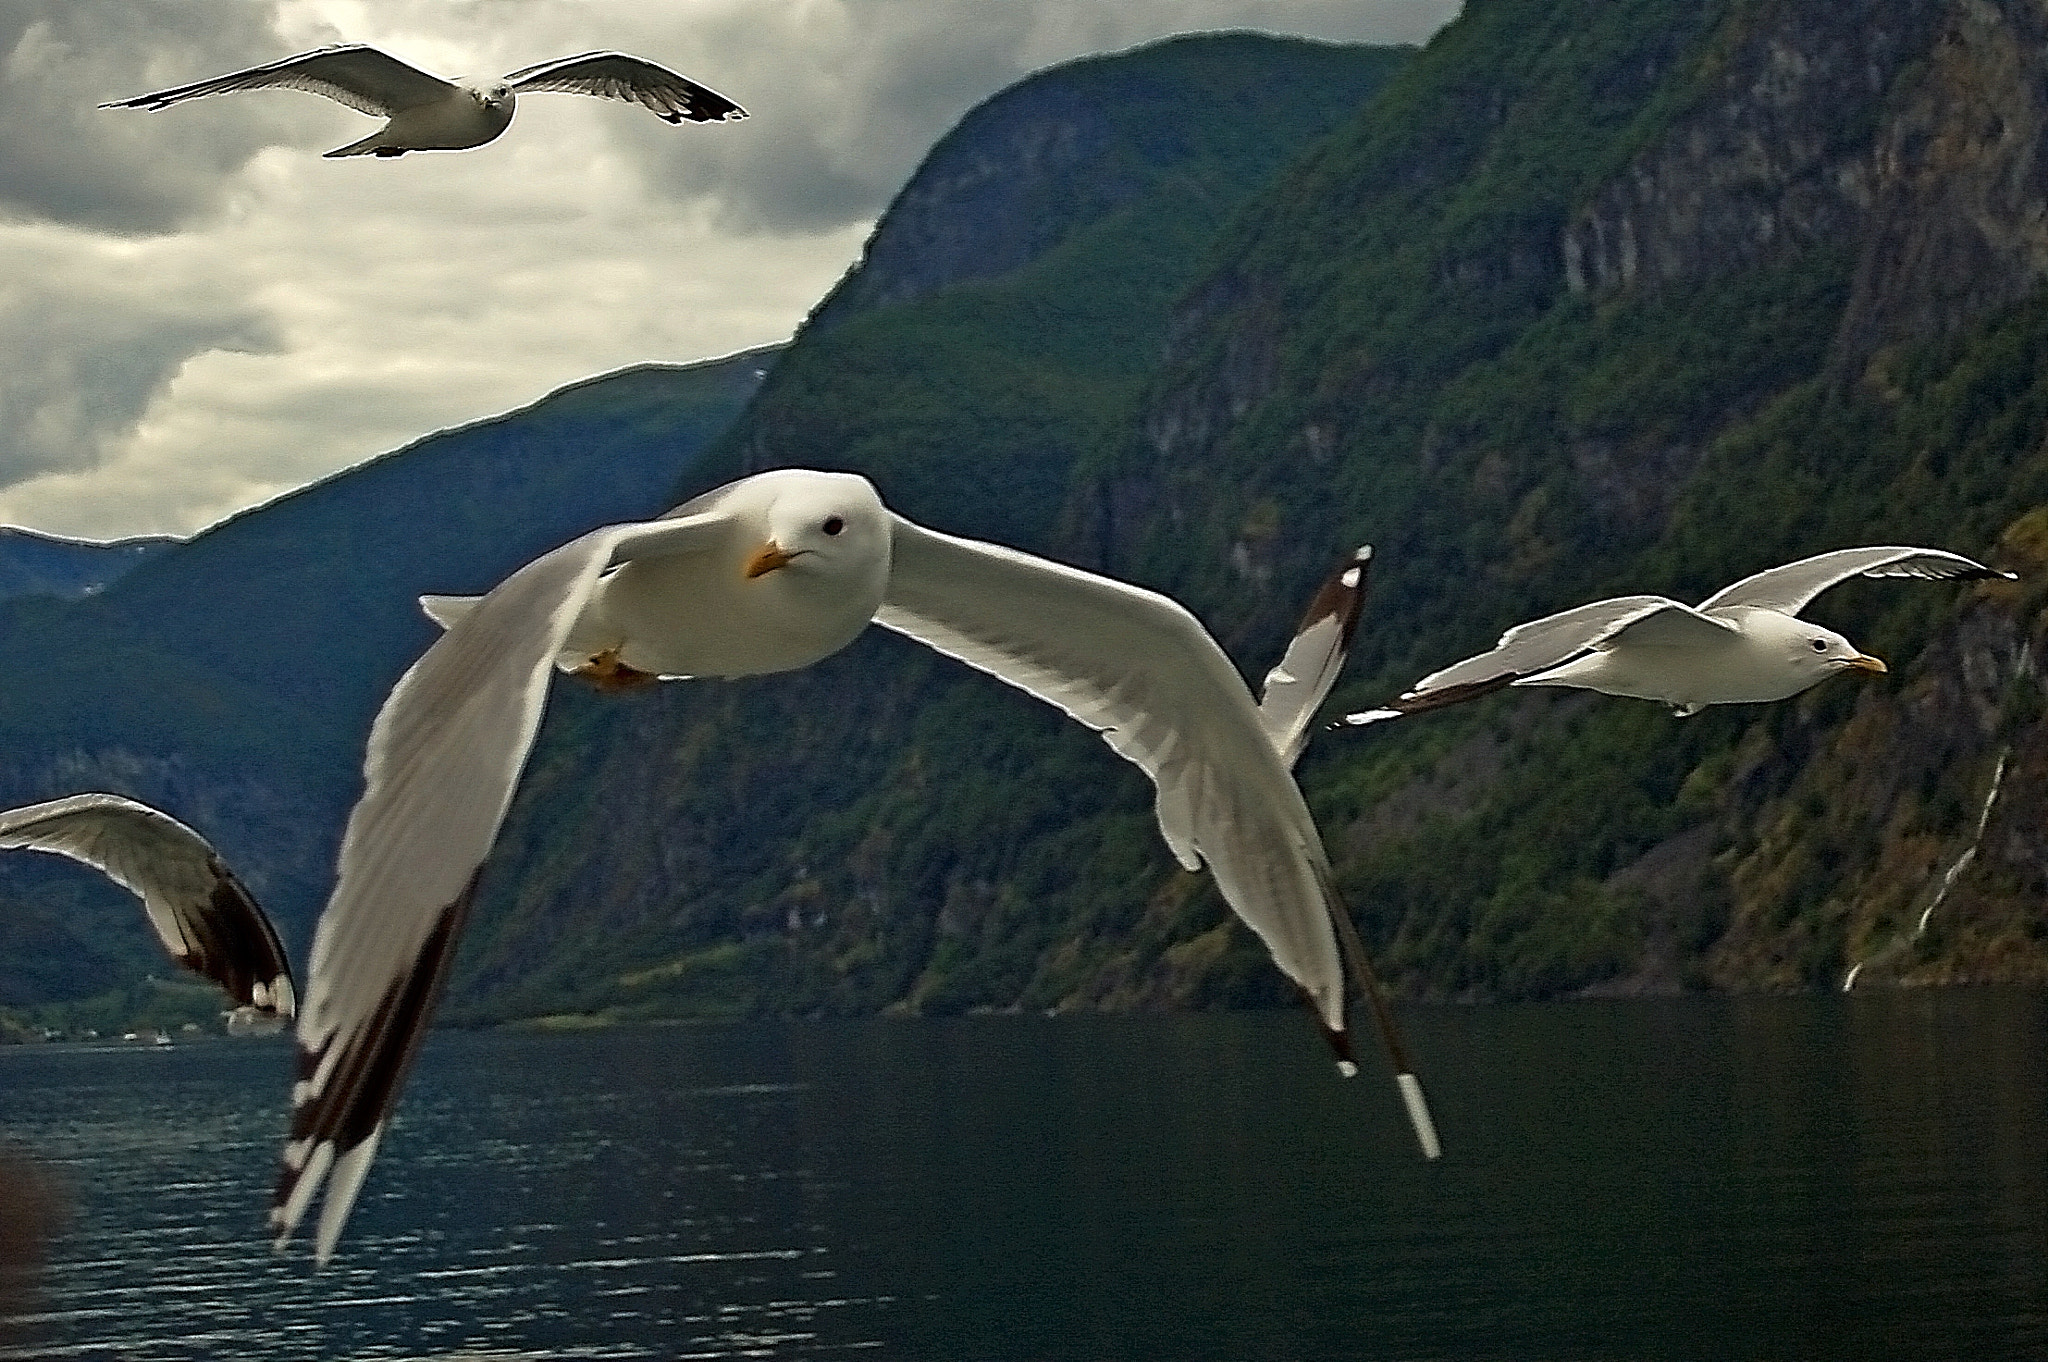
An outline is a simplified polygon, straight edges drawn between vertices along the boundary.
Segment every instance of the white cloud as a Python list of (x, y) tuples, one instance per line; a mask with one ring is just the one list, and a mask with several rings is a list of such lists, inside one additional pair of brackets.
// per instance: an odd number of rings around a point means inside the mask
[[(874, 218), (928, 149), (968, 108), (1034, 68), (1195, 28), (1254, 27), (1341, 39), (1419, 40), (1455, 7), (1444, 0), (707, 0), (682, 6), (611, 0), (191, 0), (175, 5), (106, 0), (0, 0), (0, 322), (0, 519), (89, 536), (196, 529), (242, 507), (433, 430), (519, 405), (558, 385), (640, 360), (694, 360), (785, 337), (854, 260)], [(304, 93), (263, 91), (210, 98), (157, 113), (95, 110), (94, 104), (334, 41), (369, 41), (445, 75), (489, 75), (580, 50), (617, 47), (664, 62), (741, 101), (753, 115), (742, 123), (672, 128), (629, 106), (554, 94), (528, 97), (504, 137), (474, 152), (335, 162), (317, 155), (374, 127), (366, 117)]]

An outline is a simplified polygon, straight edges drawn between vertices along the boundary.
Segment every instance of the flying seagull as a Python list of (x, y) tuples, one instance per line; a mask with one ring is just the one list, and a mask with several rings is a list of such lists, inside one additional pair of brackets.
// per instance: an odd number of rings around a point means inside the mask
[(409, 151), (472, 148), (496, 139), (511, 122), (519, 94), (552, 91), (576, 93), (640, 103), (670, 123), (721, 121), (746, 117), (745, 111), (729, 99), (653, 62), (616, 52), (591, 52), (523, 68), (492, 82), (445, 81), (372, 47), (358, 44), (326, 47), (222, 76), (105, 104), (99, 107), (158, 109), (210, 94), (262, 88), (296, 89), (322, 95), (362, 112), (390, 120), (368, 137), (325, 153), (329, 157), (368, 155), (393, 158)]
[[(542, 714), (551, 669), (576, 673), (607, 690), (693, 676), (750, 676), (804, 667), (840, 650), (875, 621), (1048, 701), (1095, 730), (1155, 781), (1158, 824), (1175, 857), (1191, 871), (1207, 863), (1227, 900), (1305, 993), (1344, 1070), (1351, 1073), (1338, 921), (1347, 921), (1317, 829), (1244, 681), (1197, 620), (1168, 597), (1003, 547), (929, 531), (889, 511), (864, 477), (780, 469), (720, 487), (653, 520), (603, 527), (532, 560), (482, 597), (425, 597), (421, 604), (447, 630), (400, 679), (374, 722), (365, 762), (366, 789), (347, 822), (335, 886), (316, 933), (299, 1038), (294, 1110), (271, 1218), (282, 1247), (326, 1184), (314, 1242), (318, 1260), (330, 1257), (412, 1060)], [(1383, 1003), (1373, 1007), (1425, 1153), (1436, 1154), (1420, 1090)]]
[(1764, 571), (1730, 585), (1695, 607), (1654, 595), (1628, 596), (1595, 602), (1511, 628), (1493, 649), (1431, 674), (1385, 707), (1346, 715), (1345, 724), (1360, 725), (1478, 698), (1508, 686), (1564, 686), (1663, 702), (1685, 717), (1713, 704), (1768, 702), (1792, 696), (1845, 669), (1886, 672), (1885, 662), (1861, 652), (1840, 635), (1796, 617), (1817, 594), (1853, 577), (1953, 580), (2013, 577), (1941, 549), (1884, 546), (1831, 551)]
[(285, 954), (271, 922), (246, 888), (198, 832), (151, 806), (113, 794), (86, 793), (0, 812), (0, 848), (35, 850), (63, 855), (100, 871), (141, 898), (148, 921), (166, 950), (181, 966), (216, 982), (231, 996), (244, 1016), (290, 1020), (295, 1014), (295, 994)]

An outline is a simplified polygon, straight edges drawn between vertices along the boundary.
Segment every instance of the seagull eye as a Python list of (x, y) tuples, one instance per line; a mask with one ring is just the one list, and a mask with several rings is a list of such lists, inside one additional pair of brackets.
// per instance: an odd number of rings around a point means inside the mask
[(822, 523), (821, 528), (827, 536), (836, 536), (841, 533), (845, 526), (845, 522), (842, 517), (835, 515), (828, 518)]
[(1811, 647), (1817, 653), (1825, 653), (1827, 649), (1827, 644), (1824, 639), (1816, 638), (1811, 640)]

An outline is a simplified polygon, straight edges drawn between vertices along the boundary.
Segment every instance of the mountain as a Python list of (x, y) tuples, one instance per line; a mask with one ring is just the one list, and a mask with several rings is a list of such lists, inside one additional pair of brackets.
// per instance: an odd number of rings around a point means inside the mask
[(16, 526), (0, 526), (0, 599), (24, 595), (78, 596), (98, 591), (160, 551), (180, 541), (170, 537), (149, 536), (104, 542), (83, 541), (44, 534)]
[[(11, 805), (87, 789), (109, 789), (156, 803), (204, 831), (271, 909), (295, 958), (303, 961), (347, 811), (359, 790), (363, 746), (373, 713), (394, 680), (435, 634), (415, 603), (421, 592), (480, 592), (530, 556), (599, 524), (658, 512), (675, 480), (742, 408), (773, 361), (773, 347), (694, 365), (644, 365), (569, 386), (520, 411), (428, 437), (226, 521), (189, 541), (159, 550), (98, 593), (79, 600), (24, 599), (0, 603), (0, 651), (12, 678), (0, 706), (0, 803)], [(50, 857), (0, 857), (0, 1004), (26, 1004), (96, 992), (164, 967), (132, 901), (97, 877)]]
[[(1021, 85), (977, 115), (998, 137), (987, 177), (919, 172), (845, 282), (680, 491), (778, 463), (857, 468), (912, 517), (1101, 568), (1180, 596), (1257, 676), (1326, 562), (1361, 539), (1381, 547), (1349, 699), (1362, 706), (1479, 647), (1515, 621), (1625, 590), (1698, 598), (1755, 569), (1849, 543), (1927, 543), (2021, 570), (2012, 585), (1851, 584), (1811, 612), (1893, 662), (1891, 678), (1678, 720), (1642, 702), (1516, 692), (1461, 710), (1320, 737), (1302, 773), (1365, 937), (1409, 996), (1524, 997), (1587, 991), (1832, 987), (1867, 960), (1861, 980), (2048, 979), (2047, 867), (2035, 836), (2048, 786), (2039, 657), (2048, 560), (2048, 262), (2043, 20), (2018, 0), (1476, 0), (1325, 135), (1276, 151), (1273, 173), (1168, 177), (1092, 219), (1016, 222), (1039, 174), (1097, 175), (1101, 154), (1043, 168), (1021, 150), (1076, 139), (1074, 106)], [(877, 631), (837, 658), (792, 676), (669, 688), (613, 704), (561, 687), (454, 978), (451, 1015), (476, 1020), (560, 1010), (618, 1016), (1280, 1003), (1280, 979), (1203, 879), (1174, 870), (1152, 826), (1146, 782), (1045, 707)], [(1205, 94), (1175, 131), (1254, 128), (1237, 101), (1294, 92), (1286, 78)], [(1105, 61), (1087, 74), (1114, 87), (1122, 61), (1168, 64), (1202, 50), (1190, 42)], [(926, 167), (975, 166), (977, 148), (940, 145)]]

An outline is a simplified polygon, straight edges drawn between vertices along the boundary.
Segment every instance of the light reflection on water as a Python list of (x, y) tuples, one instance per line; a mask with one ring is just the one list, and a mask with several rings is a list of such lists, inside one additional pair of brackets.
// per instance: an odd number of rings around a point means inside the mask
[(0, 1049), (0, 1137), (58, 1172), (71, 1202), (39, 1302), (0, 1358), (813, 1358), (851, 1353), (920, 1359), (1233, 1358), (1565, 1359), (2048, 1355), (2048, 1000), (1992, 990), (1794, 999), (1622, 1002), (1411, 1011), (1407, 1021), (1446, 1139), (1440, 1167), (1417, 1159), (1388, 1083), (1334, 1079), (1305, 1023), (1289, 1015), (673, 1027), (564, 1036), (438, 1034), (431, 1040), (333, 1266), (315, 1274), (304, 1247), (273, 1255), (262, 1233), (291, 1062), (282, 1042), (225, 1042), (160, 1049)]

